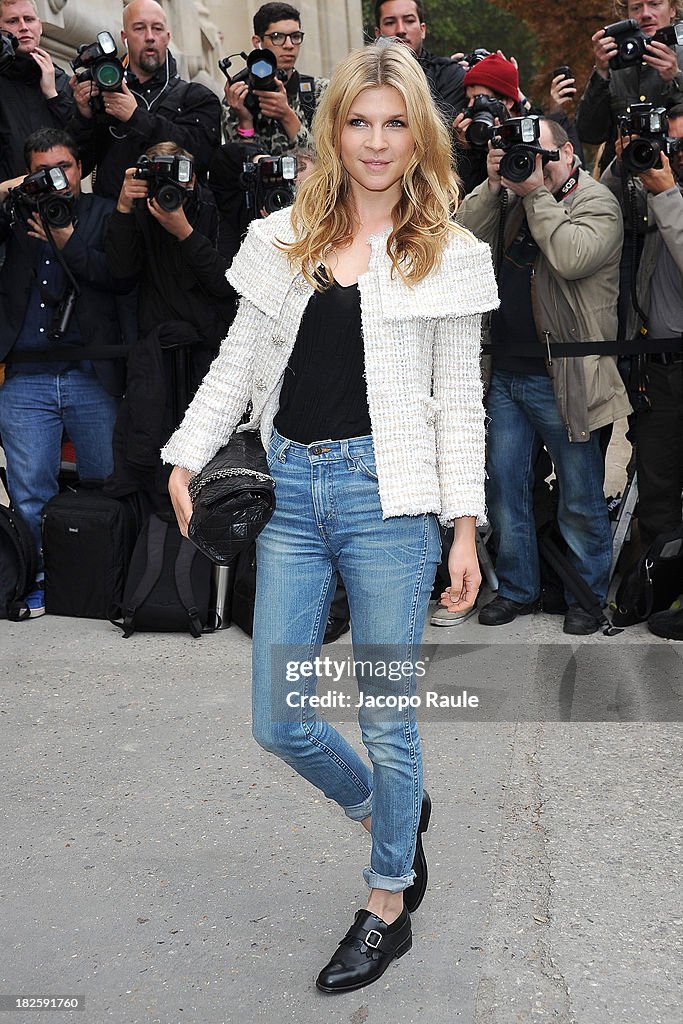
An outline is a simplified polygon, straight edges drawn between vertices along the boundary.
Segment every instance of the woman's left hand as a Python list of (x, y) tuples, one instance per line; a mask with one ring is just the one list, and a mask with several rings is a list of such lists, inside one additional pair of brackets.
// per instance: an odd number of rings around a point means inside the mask
[(441, 595), (440, 604), (450, 612), (462, 612), (472, 607), (475, 603), (482, 579), (476, 549), (476, 534), (469, 535), (460, 538), (456, 537), (451, 547), (448, 560), (448, 565), (451, 584)]

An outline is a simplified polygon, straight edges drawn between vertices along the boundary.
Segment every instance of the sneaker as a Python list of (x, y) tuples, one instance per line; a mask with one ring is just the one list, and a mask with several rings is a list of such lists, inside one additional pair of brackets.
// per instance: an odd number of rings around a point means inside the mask
[(25, 600), (25, 604), (29, 611), (29, 618), (36, 618), (45, 614), (45, 599), (43, 587), (38, 587), (27, 596)]
[(431, 625), (436, 626), (453, 626), (462, 624), (474, 615), (477, 610), (476, 605), (464, 611), (458, 612), (451, 612), (442, 606), (438, 606), (431, 616), (430, 621)]

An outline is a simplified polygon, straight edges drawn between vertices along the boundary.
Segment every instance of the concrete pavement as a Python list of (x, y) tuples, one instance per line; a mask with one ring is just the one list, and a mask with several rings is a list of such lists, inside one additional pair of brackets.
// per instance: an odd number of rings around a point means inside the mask
[[(643, 627), (567, 645), (560, 619), (537, 615), (494, 630), (471, 621), (455, 629), (428, 629), (432, 685), (481, 694), (480, 717), (452, 711), (427, 715), (422, 728), (426, 776), (435, 807), (425, 845), (430, 868), (429, 893), (413, 919), (414, 947), (374, 985), (348, 996), (318, 994), (313, 981), (366, 897), (361, 872), (370, 851), (368, 837), (284, 765), (257, 747), (250, 736), (249, 679), (250, 642), (236, 626), (195, 642), (184, 635), (137, 635), (126, 641), (109, 623), (48, 617), (23, 624), (1, 622), (3, 807), (0, 994), (85, 995), (85, 1011), (68, 1013), (79, 1024), (275, 1022), (514, 1024), (548, 1020), (560, 1024), (678, 1024), (683, 996), (681, 879), (682, 645), (652, 638)], [(45, 1012), (18, 1012), (8, 1022), (54, 1020)], [(325, 651), (344, 658), (350, 647), (341, 640)], [(341, 721), (338, 727), (358, 743), (354, 722)]]

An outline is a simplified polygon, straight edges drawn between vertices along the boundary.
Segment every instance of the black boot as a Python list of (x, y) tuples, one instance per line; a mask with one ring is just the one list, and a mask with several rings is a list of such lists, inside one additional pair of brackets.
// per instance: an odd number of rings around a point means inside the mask
[(370, 911), (362, 909), (356, 913), (354, 923), (340, 943), (330, 961), (320, 973), (316, 981), (317, 988), (325, 993), (351, 992), (370, 984), (379, 979), (392, 961), (410, 950), (412, 943), (412, 934), (409, 912), (404, 908), (396, 921), (389, 925)]

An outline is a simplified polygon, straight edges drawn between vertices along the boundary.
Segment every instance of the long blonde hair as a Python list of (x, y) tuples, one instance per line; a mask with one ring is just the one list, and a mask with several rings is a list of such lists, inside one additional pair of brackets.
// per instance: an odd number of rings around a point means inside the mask
[(438, 266), (450, 232), (458, 229), (451, 223), (458, 199), (458, 182), (453, 168), (449, 132), (432, 99), (424, 73), (413, 55), (402, 43), (371, 45), (348, 55), (336, 68), (315, 113), (313, 128), (316, 152), (316, 164), (310, 176), (298, 189), (291, 215), (296, 241), (282, 244), (291, 261), (318, 291), (332, 284), (333, 275), (329, 263), (331, 250), (351, 243), (356, 226), (348, 174), (341, 161), (341, 134), (353, 101), (365, 89), (389, 86), (397, 90), (405, 102), (408, 124), (415, 140), (415, 150), (403, 176), (401, 197), (392, 211), (392, 229), (387, 241), (387, 252), (393, 267), (409, 284), (419, 282)]

